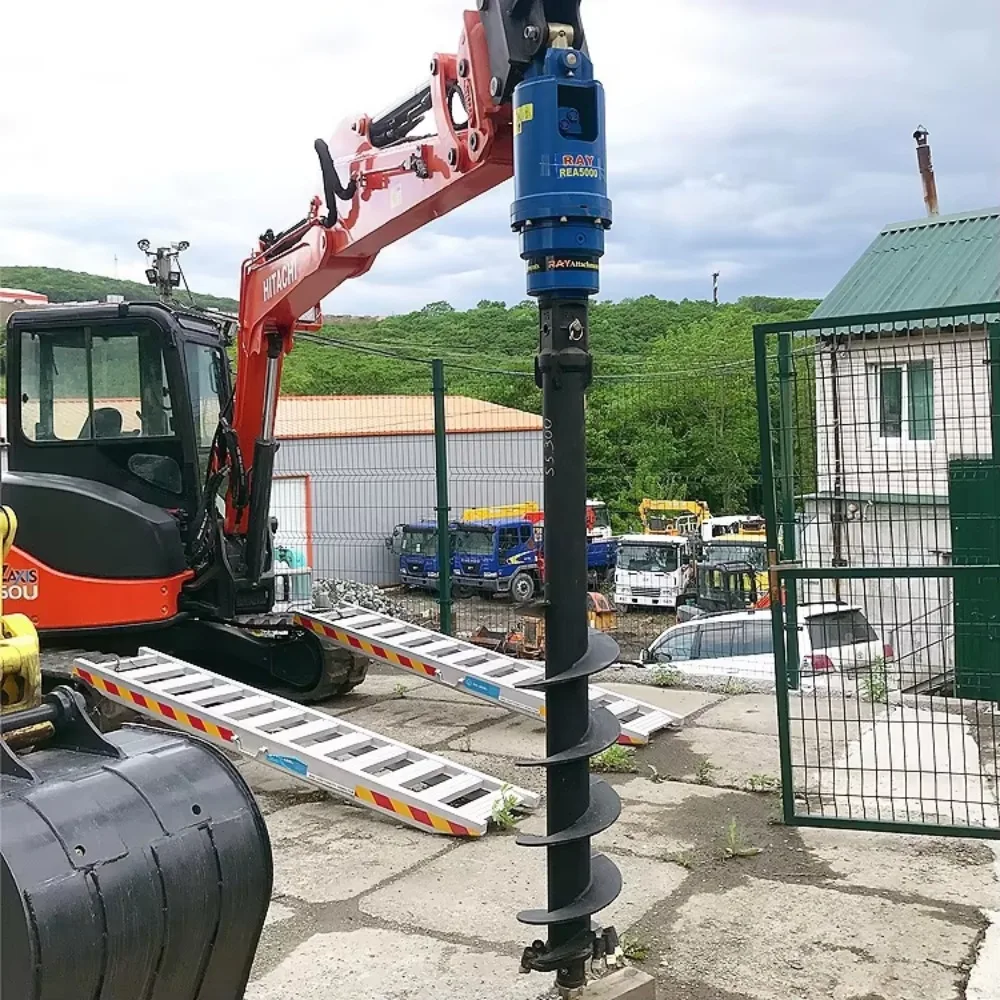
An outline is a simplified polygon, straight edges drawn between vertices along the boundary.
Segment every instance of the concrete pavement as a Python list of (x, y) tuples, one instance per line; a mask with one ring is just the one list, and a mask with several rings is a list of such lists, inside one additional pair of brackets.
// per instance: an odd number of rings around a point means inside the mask
[[(623, 817), (597, 843), (622, 869), (626, 888), (603, 917), (618, 928), (636, 965), (655, 975), (663, 1000), (915, 1000), (1000, 999), (1000, 941), (987, 913), (1000, 911), (997, 855), (984, 841), (785, 828), (771, 780), (780, 774), (772, 697), (628, 687), (624, 690), (692, 714), (682, 731), (662, 734), (636, 754), (635, 773), (609, 776), (624, 801)], [(518, 975), (518, 957), (532, 933), (514, 919), (519, 908), (544, 902), (544, 853), (516, 847), (512, 834), (495, 831), (477, 841), (459, 841), (420, 833), (319, 793), (259, 765), (241, 764), (265, 810), (275, 849), (275, 896), (247, 995), (248, 1000), (451, 1000), (455, 998), (534, 1000), (550, 995), (550, 977)], [(358, 692), (326, 707), (351, 721), (435, 751), (527, 787), (542, 788), (542, 772), (514, 767), (514, 760), (542, 753), (542, 727), (431, 684), (379, 668)], [(542, 829), (541, 815), (521, 821), (528, 832)]]

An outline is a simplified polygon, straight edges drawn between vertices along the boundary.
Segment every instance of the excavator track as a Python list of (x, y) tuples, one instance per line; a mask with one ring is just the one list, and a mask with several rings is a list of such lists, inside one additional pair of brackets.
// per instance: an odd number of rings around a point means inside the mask
[(362, 683), (367, 675), (369, 659), (346, 650), (334, 641), (294, 622), (292, 613), (274, 613), (265, 615), (238, 618), (236, 625), (260, 637), (271, 636), (278, 642), (288, 641), (285, 637), (294, 636), (294, 642), (305, 641), (318, 649), (321, 660), (321, 672), (313, 685), (306, 687), (284, 683), (273, 675), (267, 689), (295, 702), (309, 704), (344, 695)]

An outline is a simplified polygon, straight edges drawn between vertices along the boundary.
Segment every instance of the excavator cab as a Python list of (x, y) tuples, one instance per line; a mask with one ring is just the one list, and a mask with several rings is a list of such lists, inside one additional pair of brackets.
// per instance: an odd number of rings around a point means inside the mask
[[(176, 513), (182, 538), (198, 508), (206, 476), (209, 451), (221, 413), (232, 391), (220, 326), (197, 314), (179, 312), (158, 303), (91, 305), (18, 312), (11, 318), (9, 335), (8, 424), (11, 430), (10, 469), (17, 472), (70, 476), (129, 494), (139, 501)], [(57, 499), (64, 515), (73, 518), (73, 502), (65, 492)]]
[[(246, 474), (228, 419), (233, 393), (226, 318), (155, 302), (63, 306), (14, 313), (8, 324), (7, 416), (10, 445), (4, 495), (19, 512), (20, 530), (8, 571), (29, 581), (9, 607), (30, 617), (46, 642), (128, 654), (143, 643), (295, 698), (314, 700), (351, 689), (364, 679), (367, 662), (294, 625), (288, 615), (274, 615), (273, 526), (268, 518), (262, 540), (264, 573), (247, 572), (247, 537), (226, 532), (221, 510), (232, 474), (243, 484)], [(231, 457), (226, 470), (217, 469), (223, 452)]]

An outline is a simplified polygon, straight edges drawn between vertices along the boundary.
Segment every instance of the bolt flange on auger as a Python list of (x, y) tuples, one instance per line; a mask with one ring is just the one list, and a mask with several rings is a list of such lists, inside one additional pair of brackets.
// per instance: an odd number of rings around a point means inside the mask
[(523, 923), (548, 927), (547, 941), (536, 940), (523, 954), (522, 969), (556, 973), (556, 983), (564, 995), (575, 995), (585, 984), (589, 962), (616, 954), (618, 942), (614, 930), (598, 928), (590, 918), (617, 898), (623, 882), (613, 861), (591, 849), (591, 838), (613, 825), (622, 807), (613, 788), (589, 775), (589, 758), (618, 741), (620, 724), (605, 708), (589, 708), (588, 679), (618, 658), (618, 646), (608, 635), (587, 629), (586, 470), (584, 398), (593, 373), (589, 344), (589, 298), (599, 291), (599, 262), (604, 250), (604, 233), (611, 223), (611, 204), (607, 196), (603, 89), (595, 79), (579, 25), (547, 23), (547, 41), (513, 92), (515, 181), (512, 226), (520, 235), (522, 258), (526, 261), (528, 294), (538, 299), (540, 335), (535, 378), (543, 393), (543, 441), (546, 572), (546, 676), (529, 686), (546, 694), (546, 757), (521, 764), (546, 768), (547, 827), (545, 836), (520, 835), (518, 844), (547, 849), (547, 906), (518, 914)]

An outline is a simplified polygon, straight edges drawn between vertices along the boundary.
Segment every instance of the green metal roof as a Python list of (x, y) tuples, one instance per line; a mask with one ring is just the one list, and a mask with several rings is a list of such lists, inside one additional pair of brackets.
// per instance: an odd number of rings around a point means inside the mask
[(1000, 302), (1000, 207), (887, 225), (859, 259), (813, 313), (813, 319), (894, 311)]

